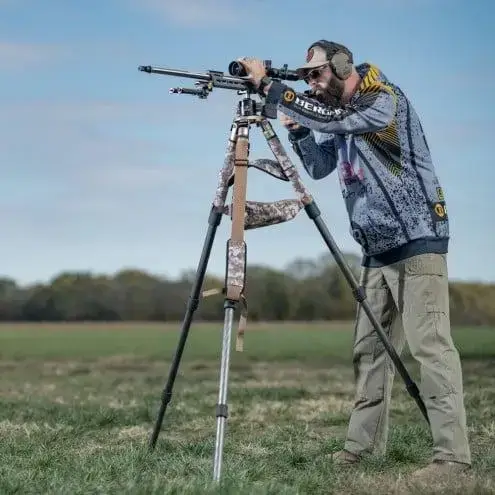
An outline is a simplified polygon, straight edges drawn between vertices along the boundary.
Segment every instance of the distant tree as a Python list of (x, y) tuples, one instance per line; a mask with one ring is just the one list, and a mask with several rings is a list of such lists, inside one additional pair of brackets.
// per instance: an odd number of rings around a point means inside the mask
[[(40, 283), (22, 287), (10, 278), (0, 278), (0, 321), (135, 321), (177, 321), (183, 319), (196, 275), (195, 270), (186, 270), (173, 280), (132, 268), (125, 268), (112, 275), (93, 274), (89, 272), (62, 272), (45, 284)], [(354, 319), (357, 304), (347, 281), (332, 254), (327, 251), (315, 259), (298, 258), (287, 264), (283, 270), (261, 265), (247, 265), (245, 294), (248, 301), (250, 320), (339, 320)], [(495, 325), (495, 284), (450, 282), (450, 310), (452, 323), (466, 325)], [(223, 319), (224, 277), (207, 274), (201, 290), (217, 289), (220, 293), (206, 298), (200, 296), (195, 318), (201, 320), (219, 321)], [(344, 259), (358, 280), (360, 270), (360, 259), (357, 255), (344, 253)]]

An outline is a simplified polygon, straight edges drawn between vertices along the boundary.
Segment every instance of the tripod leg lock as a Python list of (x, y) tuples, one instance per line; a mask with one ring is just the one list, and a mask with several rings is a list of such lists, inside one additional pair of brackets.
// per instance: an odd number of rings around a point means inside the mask
[(311, 220), (313, 220), (321, 215), (321, 212), (318, 207), (316, 203), (317, 202), (312, 201), (311, 202), (305, 205), (305, 209), (308, 216)]
[(358, 303), (362, 303), (366, 298), (366, 295), (364, 287), (358, 287), (352, 291), (355, 298)]
[(166, 405), (167, 405), (171, 402), (172, 398), (172, 391), (165, 389), (162, 394), (162, 402)]
[(208, 220), (208, 224), (213, 227), (217, 227), (220, 225), (223, 213), (223, 209), (213, 206), (210, 212)]
[(194, 298), (190, 297), (188, 301), (187, 310), (188, 311), (194, 312), (198, 309), (199, 305), (199, 298)]
[(222, 417), (227, 419), (228, 417), (228, 405), (226, 404), (217, 404), (216, 407), (216, 417)]
[(224, 302), (224, 309), (233, 309), (235, 310), (237, 305), (237, 301), (227, 298), (226, 298)]

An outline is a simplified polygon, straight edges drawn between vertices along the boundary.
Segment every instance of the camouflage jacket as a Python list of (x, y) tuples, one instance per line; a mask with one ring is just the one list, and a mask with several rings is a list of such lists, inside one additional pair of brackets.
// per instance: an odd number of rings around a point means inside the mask
[(364, 255), (370, 257), (395, 252), (397, 260), (407, 255), (397, 251), (407, 246), (408, 256), (422, 252), (447, 252), (449, 224), (443, 191), (435, 172), (427, 142), (418, 116), (407, 98), (399, 87), (389, 81), (376, 66), (365, 63), (356, 67), (363, 80), (348, 104), (337, 109), (326, 106), (278, 81), (273, 82), (267, 96), (267, 103), (275, 103), (279, 110), (304, 127), (289, 133), (289, 139), (309, 175), (315, 179), (323, 179), (336, 169), (350, 220), (350, 228), (353, 238), (361, 245)]

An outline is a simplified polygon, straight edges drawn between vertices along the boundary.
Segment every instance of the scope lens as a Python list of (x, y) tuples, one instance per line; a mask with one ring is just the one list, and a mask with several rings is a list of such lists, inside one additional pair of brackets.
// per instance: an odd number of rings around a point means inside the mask
[(246, 76), (247, 75), (245, 70), (241, 63), (240, 63), (236, 61), (232, 61), (229, 65), (229, 68), (228, 68), (230, 75), (238, 77)]

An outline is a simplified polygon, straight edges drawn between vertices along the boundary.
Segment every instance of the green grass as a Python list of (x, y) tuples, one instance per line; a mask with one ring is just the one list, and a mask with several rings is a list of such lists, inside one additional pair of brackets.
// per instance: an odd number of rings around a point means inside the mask
[[(149, 452), (147, 445), (171, 359), (178, 340), (180, 325), (136, 324), (121, 325), (11, 325), (0, 327), (0, 432), (2, 440), (0, 463), (0, 494), (27, 493), (137, 493), (233, 493), (237, 494), (404, 493), (402, 479), (408, 472), (426, 463), (430, 454), (430, 435), (416, 405), (405, 391), (400, 375), (395, 381), (388, 455), (367, 460), (361, 467), (350, 470), (337, 470), (326, 456), (342, 446), (353, 397), (353, 382), (351, 357), (352, 329), (349, 325), (321, 324), (248, 325), (242, 354), (232, 350), (228, 398), (229, 410), (221, 487), (211, 482), (216, 428), (215, 407), (218, 391), (222, 324), (193, 324), (156, 450)], [(454, 483), (441, 493), (494, 493), (495, 445), (495, 330), (487, 328), (462, 328), (452, 332), (462, 357), (473, 461), (473, 472), (462, 482)], [(419, 384), (417, 366), (406, 356), (407, 368)]]

